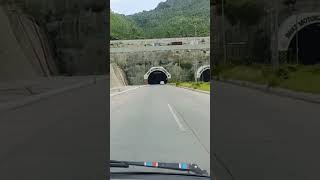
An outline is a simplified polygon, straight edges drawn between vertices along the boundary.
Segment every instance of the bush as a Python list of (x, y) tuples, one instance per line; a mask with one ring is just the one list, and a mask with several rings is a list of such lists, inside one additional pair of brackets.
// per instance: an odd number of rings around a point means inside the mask
[(273, 75), (274, 76), (270, 76), (267, 81), (268, 81), (267, 84), (268, 87), (275, 87), (280, 85), (280, 81), (279, 78)]
[(312, 73), (317, 74), (319, 74), (320, 72), (320, 64), (315, 64), (317, 65), (313, 65), (311, 69)]
[(190, 70), (192, 68), (192, 64), (187, 62), (188, 63), (181, 62), (181, 64), (180, 65), (182, 69), (185, 69)]
[(289, 65), (288, 64), (287, 69), (289, 72), (294, 72), (298, 70), (298, 65)]
[(193, 83), (192, 86), (195, 90), (196, 89), (200, 87), (201, 83), (197, 82), (198, 83)]
[(218, 79), (225, 68), (226, 69), (228, 67), (221, 65), (216, 65), (218, 66), (213, 66), (211, 69), (210, 67), (212, 76), (216, 76)]
[(210, 67), (212, 76), (219, 76), (220, 71), (218, 70), (220, 70), (219, 67), (219, 66), (214, 65), (211, 69)]
[(241, 57), (231, 57), (233, 58), (228, 58), (228, 62), (229, 62), (235, 65), (242, 65), (244, 61), (243, 60)]
[(288, 72), (287, 68), (280, 68), (276, 73), (277, 77), (278, 77), (282, 79), (288, 79), (289, 77), (289, 70)]
[(245, 65), (251, 65), (254, 61), (252, 57), (251, 57), (248, 56), (244, 58), (244, 61)]
[(268, 77), (272, 76), (274, 72), (273, 72), (271, 68), (262, 68), (261, 71), (261, 77), (263, 78), (264, 77)]

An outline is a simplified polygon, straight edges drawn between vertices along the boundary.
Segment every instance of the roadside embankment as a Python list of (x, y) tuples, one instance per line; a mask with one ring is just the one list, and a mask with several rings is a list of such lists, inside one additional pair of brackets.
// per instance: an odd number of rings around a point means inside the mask
[(125, 74), (116, 64), (111, 63), (110, 66), (110, 88), (113, 88), (127, 86), (128, 84)]
[(214, 79), (226, 83), (230, 83), (236, 85), (264, 91), (264, 92), (274, 94), (279, 96), (288, 97), (314, 103), (320, 103), (320, 66), (318, 65), (309, 66), (299, 65), (282, 65), (278, 71), (274, 72), (272, 71), (272, 67), (269, 65), (259, 65), (244, 65), (217, 67), (213, 70)]
[(15, 9), (9, 8), (8, 6), (0, 5), (0, 23), (1, 27), (0, 32), (0, 57), (1, 61), (0, 72), (0, 81), (28, 79), (36, 78), (38, 77), (56, 75), (58, 71), (54, 61), (46, 35), (41, 27), (35, 22), (34, 18), (27, 15)]
[(177, 82), (175, 83), (169, 83), (169, 85), (175, 86), (177, 87), (186, 89), (202, 93), (209, 94), (210, 94), (210, 83), (208, 82)]
[(210, 83), (208, 82), (178, 82), (176, 83), (171, 83), (174, 85), (178, 87), (184, 87), (194, 89), (205, 91), (211, 92), (210, 91)]
[(232, 65), (217, 67), (212, 71), (216, 79), (232, 80), (236, 80), (245, 81), (270, 87), (286, 89), (299, 92), (308, 93), (320, 94), (320, 65), (312, 65), (308, 66), (304, 65), (293, 65), (287, 64), (281, 65), (278, 71), (274, 72), (273, 73), (271, 65), (257, 64), (252, 65)]

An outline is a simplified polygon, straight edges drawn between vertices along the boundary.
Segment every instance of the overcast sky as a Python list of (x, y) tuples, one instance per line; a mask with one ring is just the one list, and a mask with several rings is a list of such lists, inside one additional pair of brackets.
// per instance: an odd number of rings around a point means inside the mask
[(146, 10), (146, 11), (154, 9), (159, 3), (159, 2), (163, 2), (166, 0), (111, 0), (110, 3), (111, 8), (114, 12), (122, 14), (129, 15), (136, 13), (141, 12), (144, 10)]

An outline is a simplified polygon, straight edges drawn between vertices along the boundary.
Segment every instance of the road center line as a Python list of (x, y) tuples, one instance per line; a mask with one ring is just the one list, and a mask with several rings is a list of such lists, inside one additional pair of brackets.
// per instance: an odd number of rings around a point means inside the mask
[(178, 125), (180, 130), (183, 131), (185, 131), (185, 129), (180, 121), (178, 117), (171, 106), (170, 105), (169, 103), (168, 105), (169, 109), (175, 120)]

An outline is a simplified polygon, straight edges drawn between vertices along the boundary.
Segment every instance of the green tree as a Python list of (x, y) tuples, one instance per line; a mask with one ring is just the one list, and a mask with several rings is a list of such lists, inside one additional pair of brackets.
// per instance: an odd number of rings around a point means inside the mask
[(130, 20), (125, 16), (120, 14), (118, 14), (111, 12), (110, 17), (110, 23), (111, 39), (136, 39), (143, 38), (143, 34), (142, 30), (138, 27), (137, 27), (135, 23)]

